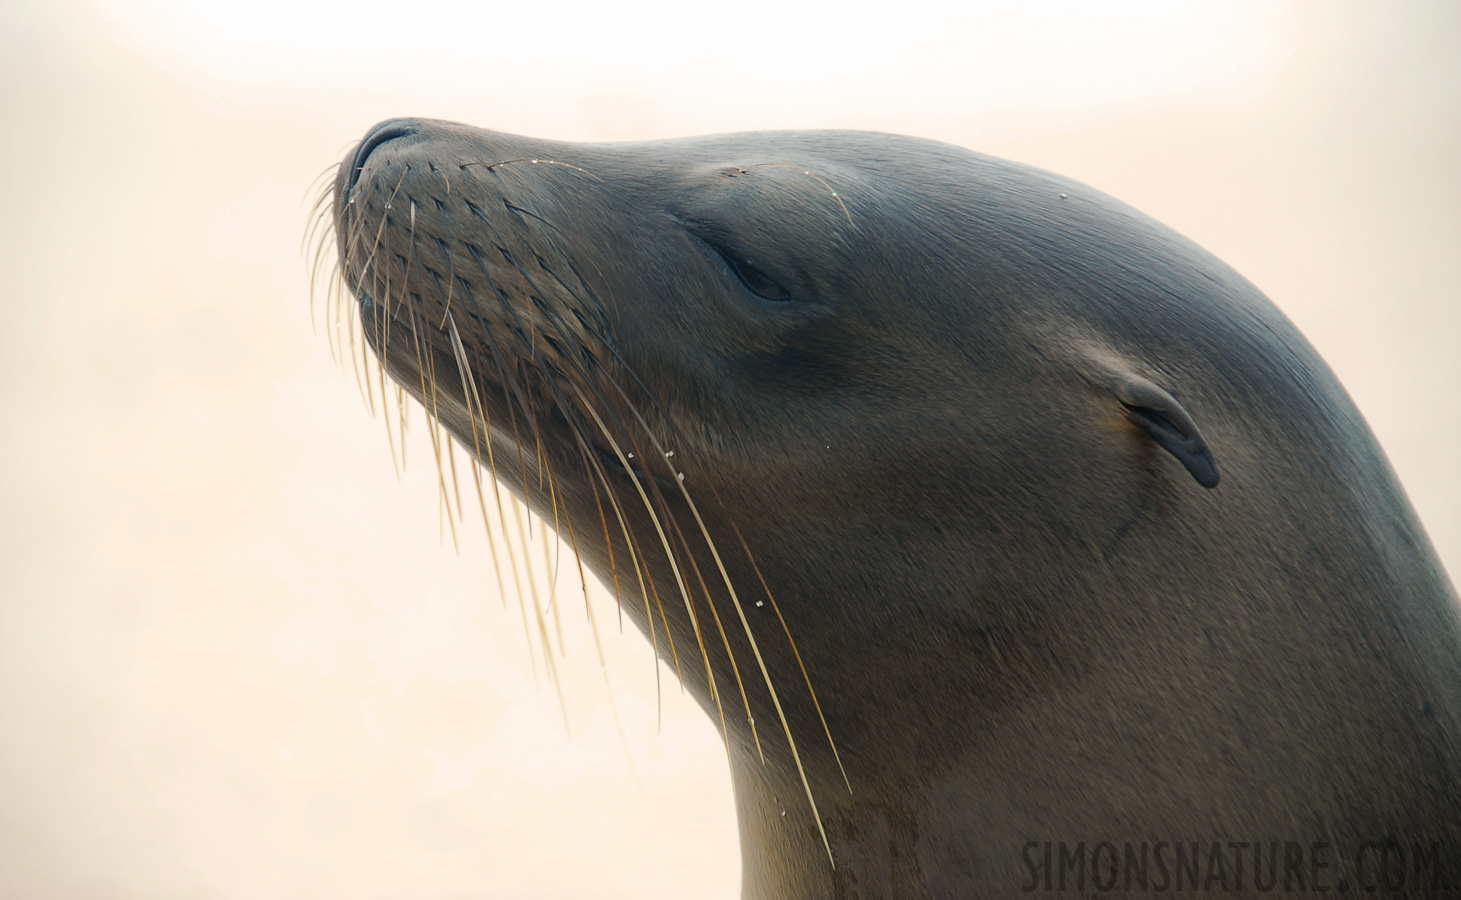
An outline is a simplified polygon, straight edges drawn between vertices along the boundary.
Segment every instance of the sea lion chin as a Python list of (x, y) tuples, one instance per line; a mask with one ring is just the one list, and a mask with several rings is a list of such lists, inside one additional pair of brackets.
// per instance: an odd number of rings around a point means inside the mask
[(1461, 885), (1461, 624), (1454, 593), (1377, 444), (1334, 376), (1293, 326), (1248, 281), (1178, 234), (1088, 187), (1042, 171), (917, 138), (850, 132), (754, 133), (615, 145), (544, 141), (426, 119), (381, 123), (344, 160), (329, 199), (342, 275), (383, 368), (504, 485), (563, 533), (725, 732), (734, 774), (747, 898), (1003, 895), (1050, 875), (1050, 861), (1021, 852), (1033, 842), (1232, 845), (1266, 841), (1336, 847), (1331, 882), (1366, 883), (1362, 846), (1432, 847), (1437, 880)]

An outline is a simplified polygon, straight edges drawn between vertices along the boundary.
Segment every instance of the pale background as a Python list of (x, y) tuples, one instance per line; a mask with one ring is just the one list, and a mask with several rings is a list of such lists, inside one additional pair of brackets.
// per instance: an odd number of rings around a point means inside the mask
[(662, 733), (657, 736), (654, 667), (642, 639), (614, 634), (610, 604), (596, 605), (637, 782), (616, 735), (576, 587), (559, 593), (570, 644), (564, 677), (571, 740), (516, 615), (496, 598), (480, 524), (464, 529), (460, 557), (443, 531), (422, 427), (415, 430), (405, 483), (397, 484), (384, 434), (311, 326), (301, 240), (307, 186), (377, 119), (420, 114), (560, 139), (627, 139), (758, 128), (850, 127), (916, 133), (1058, 170), (1114, 194), (1197, 240), (1249, 277), (1297, 322), (1345, 382), (1382, 441), (1451, 572), (1461, 571), (1461, 53), (1461, 4), (1216, 2), (946, 4), (502, 3), (117, 0), (7, 1), (0, 10), (0, 289), (4, 304), (0, 350), (0, 896), (7, 898), (734, 898), (740, 869), (724, 760), (710, 724), (666, 682)]

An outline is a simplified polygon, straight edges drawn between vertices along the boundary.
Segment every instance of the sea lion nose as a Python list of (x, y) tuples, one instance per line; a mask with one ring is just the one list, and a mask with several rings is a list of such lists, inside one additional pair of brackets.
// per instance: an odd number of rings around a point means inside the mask
[(388, 141), (417, 133), (418, 125), (414, 119), (391, 119), (379, 123), (370, 129), (358, 146), (353, 158), (346, 190), (353, 188), (369, 155), (376, 149)]

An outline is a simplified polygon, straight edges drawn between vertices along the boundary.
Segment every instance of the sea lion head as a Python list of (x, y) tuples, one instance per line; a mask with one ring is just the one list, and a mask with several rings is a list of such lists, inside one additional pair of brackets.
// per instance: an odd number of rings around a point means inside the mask
[[(446, 123), (400, 119), (376, 127), (340, 169), (335, 192), (339, 253), (364, 305), (389, 314), (365, 320), (431, 326), (422, 336), (450, 361), (453, 322), (477, 375), (492, 380), (511, 374), (519, 402), (538, 391), (543, 408), (569, 414), (590, 395), (625, 428), (641, 416), (665, 447), (679, 444), (681, 466), (653, 463), (648, 471), (668, 477), (695, 463), (722, 474), (719, 481), (762, 485), (778, 498), (832, 469), (848, 503), (873, 494), (876, 507), (919, 502), (917, 485), (948, 491), (962, 466), (1019, 465), (1074, 428), (1049, 383), (1075, 378), (1106, 419), (1145, 424), (1129, 410), (1147, 410), (1151, 433), (1209, 487), (1217, 478), (1215, 463), (1189, 414), (1146, 376), (1166, 360), (1121, 361), (1137, 315), (1170, 346), (1202, 323), (1166, 330), (1183, 311), (1151, 308), (1163, 273), (1147, 271), (1122, 293), (1106, 261), (1113, 239), (1110, 221), (1091, 222), (1118, 205), (1053, 176), (1034, 184), (1026, 171), (933, 141), (860, 133), (768, 133), (637, 144), (572, 144), (530, 139)], [(1091, 290), (1121, 295), (1120, 349), (1087, 320)], [(413, 352), (387, 362), (408, 387), (420, 383)], [(1063, 241), (1086, 230), (1088, 259), (1074, 258)], [(1109, 479), (1118, 467), (1088, 453), (1090, 473)], [(439, 379), (435, 388), (463, 402), (460, 383)], [(580, 435), (598, 446), (605, 435), (578, 419)], [(947, 421), (977, 407), (979, 422)], [(850, 484), (850, 466), (876, 469)], [(1057, 474), (1070, 486), (1084, 473), (1066, 470)], [(1144, 219), (1124, 209), (1131, 221), (1138, 240)], [(1129, 455), (1132, 446), (1117, 439), (1111, 452)]]
[[(826, 599), (820, 609), (794, 609), (795, 639), (830, 651), (854, 637), (872, 647), (897, 645), (914, 582), (941, 616), (968, 605), (969, 585), (985, 585), (1005, 610), (1017, 594), (1037, 595), (1049, 561), (1092, 550), (1090, 532), (1117, 542), (1145, 497), (1178, 504), (1218, 482), (1216, 461), (1179, 396), (1199, 395), (1214, 354), (1203, 343), (1214, 303), (1173, 300), (1174, 284), (1200, 281), (1217, 304), (1242, 301), (1246, 282), (1139, 214), (1079, 184), (932, 141), (857, 132), (762, 133), (627, 144), (563, 144), (429, 120), (391, 120), (374, 128), (339, 168), (332, 209), (344, 280), (359, 301), (365, 336), (392, 376), (482, 462), (548, 520), (573, 525), (576, 550), (608, 581), (690, 610), (683, 622), (649, 608), (639, 622), (697, 646), (705, 637), (694, 611), (697, 596), (734, 601), (767, 592)], [(900, 592), (897, 603), (882, 599), (875, 585)], [(981, 629), (1005, 617), (986, 607)], [(861, 566), (839, 562), (855, 546)], [(790, 666), (791, 651), (770, 653)]]

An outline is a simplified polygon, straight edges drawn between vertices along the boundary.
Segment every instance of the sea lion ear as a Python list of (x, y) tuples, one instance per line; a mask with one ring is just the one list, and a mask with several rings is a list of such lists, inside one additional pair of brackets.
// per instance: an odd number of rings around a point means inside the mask
[(1198, 484), (1206, 488), (1213, 488), (1219, 483), (1219, 475), (1214, 457), (1191, 416), (1175, 398), (1152, 382), (1130, 373), (1122, 373), (1109, 386), (1122, 404), (1127, 419), (1144, 430), (1156, 443), (1182, 463)]

